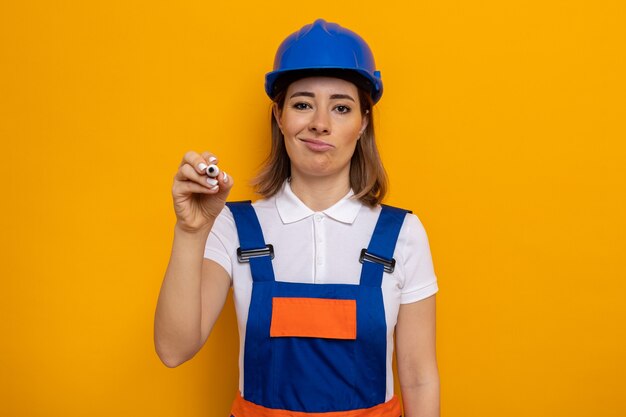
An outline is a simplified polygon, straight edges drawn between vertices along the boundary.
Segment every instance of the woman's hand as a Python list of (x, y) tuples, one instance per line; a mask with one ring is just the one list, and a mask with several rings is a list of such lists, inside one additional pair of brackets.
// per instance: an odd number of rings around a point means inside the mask
[(212, 164), (217, 164), (217, 158), (209, 152), (197, 153), (189, 150), (184, 156), (174, 179), (172, 193), (175, 212), (177, 219), (176, 226), (185, 231), (193, 233), (209, 229), (223, 208), (233, 183), (232, 178), (224, 172), (220, 172), (216, 178), (212, 178), (207, 175), (206, 168)]

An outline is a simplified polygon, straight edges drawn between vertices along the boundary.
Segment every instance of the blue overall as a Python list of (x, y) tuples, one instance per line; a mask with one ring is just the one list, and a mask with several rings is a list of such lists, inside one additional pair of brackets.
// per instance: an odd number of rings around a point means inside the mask
[[(383, 205), (366, 253), (375, 256), (374, 261), (364, 259), (359, 284), (319, 284), (282, 282), (275, 279), (271, 256), (267, 253), (239, 260), (250, 263), (253, 283), (246, 330), (244, 354), (244, 379), (243, 396), (245, 400), (267, 408), (313, 413), (364, 409), (384, 403), (386, 399), (386, 368), (387, 330), (381, 284), (386, 267), (375, 259), (392, 260), (398, 236), (407, 211)], [(356, 338), (351, 340), (311, 337), (270, 337), (273, 299), (280, 297), (312, 298), (356, 301)], [(267, 246), (256, 214), (250, 202), (226, 203), (234, 216), (242, 253), (253, 253)]]

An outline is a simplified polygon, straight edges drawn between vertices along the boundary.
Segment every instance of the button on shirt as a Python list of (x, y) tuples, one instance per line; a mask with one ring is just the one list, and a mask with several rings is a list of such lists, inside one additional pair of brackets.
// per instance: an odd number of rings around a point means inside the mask
[[(253, 204), (261, 225), (266, 243), (274, 245), (275, 257), (272, 263), (277, 281), (334, 284), (359, 284), (361, 266), (359, 258), (362, 248), (367, 248), (380, 212), (380, 206), (371, 208), (354, 199), (352, 190), (333, 206), (320, 212), (316, 212), (307, 207), (291, 190), (289, 183), (285, 182), (281, 190), (273, 197), (257, 201)], [(415, 302), (432, 295), (438, 291), (437, 281), (433, 268), (427, 236), (421, 223), (415, 215), (409, 214), (405, 218), (394, 253), (396, 268), (392, 274), (384, 273), (382, 287), (388, 335), (387, 362), (387, 401), (393, 396), (393, 376), (391, 370), (393, 351), (393, 335), (400, 304)], [(205, 247), (205, 257), (221, 265), (231, 277), (240, 337), (240, 373), (239, 388), (243, 393), (243, 348), (245, 341), (245, 331), (252, 288), (252, 280), (249, 263), (238, 263), (236, 252), (239, 244), (234, 218), (226, 206), (216, 220)]]

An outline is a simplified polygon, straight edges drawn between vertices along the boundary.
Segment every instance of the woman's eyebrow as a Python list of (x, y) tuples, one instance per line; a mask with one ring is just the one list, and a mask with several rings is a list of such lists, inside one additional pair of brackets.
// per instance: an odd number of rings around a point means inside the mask
[(352, 101), (355, 102), (355, 101), (350, 95), (344, 94), (334, 94), (329, 98), (334, 99), (347, 99)]
[(292, 98), (302, 96), (311, 97), (315, 97), (314, 93), (310, 92), (302, 91), (301, 92), (297, 92), (291, 95), (290, 98)]
[[(315, 94), (311, 92), (301, 91), (302, 92), (297, 92), (291, 95), (289, 99), (296, 97), (303, 96), (315, 98)], [(355, 101), (350, 95), (344, 94), (334, 94), (330, 96), (330, 99), (347, 99), (352, 101), (355, 102)]]

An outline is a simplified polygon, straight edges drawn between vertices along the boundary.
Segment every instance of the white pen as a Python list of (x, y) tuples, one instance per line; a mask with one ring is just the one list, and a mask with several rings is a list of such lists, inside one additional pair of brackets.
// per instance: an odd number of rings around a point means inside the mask
[(220, 172), (220, 171), (217, 165), (213, 164), (211, 164), (206, 168), (206, 172), (209, 177), (214, 178), (218, 176)]

